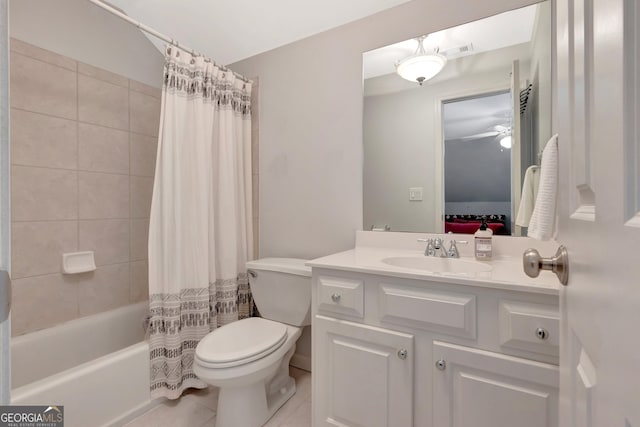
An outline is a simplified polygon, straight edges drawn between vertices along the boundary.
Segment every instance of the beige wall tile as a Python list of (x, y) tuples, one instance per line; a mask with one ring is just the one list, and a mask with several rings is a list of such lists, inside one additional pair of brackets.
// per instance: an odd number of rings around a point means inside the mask
[(131, 269), (131, 285), (130, 302), (133, 303), (148, 300), (149, 291), (148, 280), (148, 265), (147, 261), (136, 261), (130, 263)]
[(65, 56), (46, 50), (14, 38), (11, 38), (10, 43), (10, 48), (11, 52), (15, 52), (31, 58), (40, 60), (61, 67), (65, 68), (71, 71), (77, 71), (77, 62), (74, 60)]
[(157, 137), (151, 137), (134, 133), (130, 133), (130, 172), (132, 175), (145, 176), (154, 176), (157, 150)]
[(134, 80), (129, 80), (129, 88), (134, 91), (135, 91), (160, 99), (162, 94), (161, 92), (161, 88), (154, 87)]
[(79, 62), (78, 65), (78, 73), (101, 80), (109, 83), (128, 88), (128, 84), (129, 80), (125, 77), (85, 63)]
[[(14, 284), (13, 333), (18, 334), (53, 326), (66, 321), (148, 299), (148, 278), (147, 249), (149, 214), (155, 164), (161, 90), (16, 40), (12, 40), (12, 163), (12, 265)], [(95, 272), (72, 275), (61, 275), (62, 253), (93, 249), (98, 267)], [(132, 105), (132, 129), (138, 133), (130, 135), (129, 109)], [(139, 175), (130, 181), (129, 174)], [(130, 89), (133, 100), (129, 103)]]
[(153, 178), (147, 177), (143, 177), (131, 176), (131, 218), (149, 218), (150, 212), (153, 188)]
[(76, 119), (77, 111), (77, 94), (76, 73), (67, 69), (63, 68), (16, 53), (12, 53), (10, 61), (11, 74), (10, 85), (11, 95), (10, 99), (12, 107), (35, 112), (71, 119)]
[(73, 169), (77, 168), (77, 127), (75, 121), (25, 111), (17, 109), (11, 109), (11, 155), (13, 164), (35, 166), (44, 166), (54, 168)]
[(116, 219), (112, 220), (81, 220), (79, 223), (79, 251), (93, 250), (95, 254), (95, 261), (98, 266), (109, 264), (128, 262), (130, 255), (128, 242), (130, 233), (129, 226), (129, 220), (125, 219)]
[(77, 251), (78, 230), (76, 221), (48, 221), (46, 222), (20, 222), (12, 224), (12, 277), (17, 278), (61, 272), (62, 258), (63, 253)]
[(148, 241), (149, 219), (132, 219), (130, 227), (131, 231), (131, 239), (130, 260), (146, 260), (148, 257)]
[(129, 134), (128, 132), (90, 124), (78, 123), (78, 162), (80, 170), (100, 172), (108, 172), (125, 174), (129, 174)]
[(51, 169), (23, 166), (12, 166), (11, 196), (12, 210), (12, 220), (17, 221), (76, 219), (78, 210), (77, 185), (77, 172), (58, 169)]
[(131, 120), (130, 130), (134, 132), (150, 136), (158, 136), (158, 131), (160, 115), (160, 100), (156, 98), (134, 91), (130, 91), (129, 100), (130, 104)]
[(130, 280), (129, 263), (123, 263), (99, 267), (94, 272), (86, 274), (78, 285), (79, 313), (80, 316), (86, 316), (117, 308), (128, 304), (130, 296)]
[(129, 217), (129, 177), (125, 175), (120, 175), (101, 173), (83, 172), (79, 172), (79, 213), (80, 219), (101, 219), (118, 218), (123, 219)]
[(124, 130), (128, 130), (129, 120), (128, 89), (90, 77), (80, 74), (78, 77), (78, 86), (79, 120), (83, 122), (95, 124)]
[(15, 336), (56, 325), (78, 317), (78, 308), (77, 277), (58, 274), (40, 276), (13, 280), (12, 322), (12, 335)]

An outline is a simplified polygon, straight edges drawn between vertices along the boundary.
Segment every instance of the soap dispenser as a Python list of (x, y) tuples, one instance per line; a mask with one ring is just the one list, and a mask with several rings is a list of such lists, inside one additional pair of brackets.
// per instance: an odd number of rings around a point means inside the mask
[(492, 236), (493, 232), (487, 225), (486, 218), (482, 217), (482, 222), (480, 228), (476, 231), (474, 235), (475, 247), (475, 258), (480, 261), (486, 261), (491, 260), (492, 254)]

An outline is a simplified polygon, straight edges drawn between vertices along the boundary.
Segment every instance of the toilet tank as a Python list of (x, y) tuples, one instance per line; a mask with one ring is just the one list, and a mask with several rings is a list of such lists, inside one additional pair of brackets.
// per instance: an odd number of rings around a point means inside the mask
[(311, 324), (310, 316), (311, 300), (311, 268), (304, 265), (307, 260), (291, 258), (265, 258), (247, 262), (246, 267), (248, 271), (250, 285), (254, 301), (262, 317), (294, 326), (305, 326)]

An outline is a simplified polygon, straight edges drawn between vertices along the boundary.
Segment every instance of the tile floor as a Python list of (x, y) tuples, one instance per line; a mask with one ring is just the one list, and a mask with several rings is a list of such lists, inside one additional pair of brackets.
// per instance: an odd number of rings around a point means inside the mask
[[(218, 390), (212, 386), (207, 389), (201, 390), (189, 389), (180, 399), (173, 401), (167, 401), (153, 408), (125, 425), (125, 427), (213, 427), (216, 416)], [(297, 390), (295, 395), (266, 423), (264, 427), (311, 427), (311, 373), (291, 367), (290, 374), (295, 379)]]

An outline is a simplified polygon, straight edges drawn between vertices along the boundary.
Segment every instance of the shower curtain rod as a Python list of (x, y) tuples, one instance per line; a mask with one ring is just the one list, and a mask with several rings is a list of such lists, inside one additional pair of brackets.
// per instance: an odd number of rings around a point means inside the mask
[[(133, 19), (119, 10), (99, 0), (87, 0), (91, 3), (135, 26), (139, 29), (155, 37), (179, 48), (190, 52), (195, 56), (202, 56), (193, 49), (189, 48), (175, 40), (142, 23), (139, 21)], [(224, 70), (232, 72), (234, 76), (246, 83), (253, 83), (253, 81), (231, 70), (224, 66), (221, 66), (212, 61), (214, 65), (218, 66)]]

